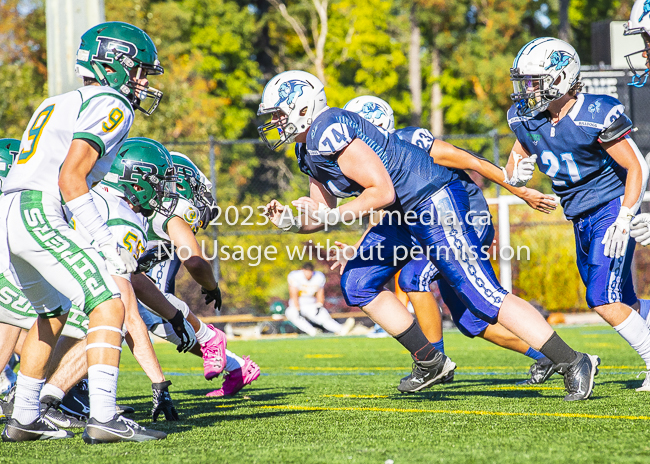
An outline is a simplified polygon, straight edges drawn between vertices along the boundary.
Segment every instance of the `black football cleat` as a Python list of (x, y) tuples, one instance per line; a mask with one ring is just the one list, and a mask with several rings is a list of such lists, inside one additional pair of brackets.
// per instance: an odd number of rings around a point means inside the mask
[(123, 442), (127, 441), (132, 442), (141, 442), (155, 440), (160, 440), (166, 438), (167, 434), (159, 431), (147, 429), (141, 426), (135, 422), (122, 416), (116, 414), (111, 420), (105, 423), (100, 422), (93, 418), (89, 418), (84, 431), (82, 437), (86, 444), (94, 444)]
[(564, 376), (564, 380), (565, 388), (568, 394), (564, 398), (565, 401), (576, 401), (588, 399), (592, 393), (595, 384), (594, 379), (598, 372), (598, 366), (601, 360), (598, 356), (577, 352), (577, 358), (571, 363), (557, 364), (557, 371)]
[(452, 380), (456, 364), (441, 352), (438, 352), (431, 361), (417, 361), (414, 359), (413, 367), (411, 375), (402, 380), (397, 388), (399, 392), (408, 393), (417, 392), (436, 384), (442, 383), (449, 378), (450, 373)]
[(530, 367), (529, 372), (531, 376), (529, 379), (516, 383), (517, 386), (536, 385), (542, 384), (552, 376), (556, 371), (556, 366), (547, 358), (545, 357), (538, 360)]
[(28, 425), (23, 425), (13, 418), (9, 418), (2, 433), (1, 437), (4, 442), (18, 442), (42, 440), (59, 439), (71, 438), (75, 435), (71, 432), (59, 429), (46, 418), (40, 417), (36, 420)]
[[(66, 415), (71, 416), (81, 421), (87, 421), (90, 413), (89, 397), (87, 380), (85, 379), (77, 384), (65, 395), (58, 408), (66, 414)], [(116, 404), (116, 413), (120, 415), (134, 413), (134, 408), (127, 406)]]
[(41, 400), (40, 410), (41, 412), (41, 416), (46, 418), (56, 426), (60, 428), (81, 428), (85, 427), (86, 423), (72, 416), (66, 414), (57, 408), (61, 402), (57, 398), (50, 396), (44, 396)]

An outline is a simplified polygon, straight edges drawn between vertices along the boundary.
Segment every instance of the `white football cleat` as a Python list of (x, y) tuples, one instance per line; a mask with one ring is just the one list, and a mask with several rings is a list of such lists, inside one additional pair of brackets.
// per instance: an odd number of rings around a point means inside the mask
[(650, 392), (650, 371), (642, 371), (637, 375), (637, 379), (640, 375), (645, 374), (645, 378), (643, 382), (642, 386), (636, 389), (637, 392)]

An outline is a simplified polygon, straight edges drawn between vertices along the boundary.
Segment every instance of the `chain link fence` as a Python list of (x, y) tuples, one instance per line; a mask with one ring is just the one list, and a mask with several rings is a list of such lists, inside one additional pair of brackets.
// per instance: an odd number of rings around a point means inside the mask
[[(365, 221), (349, 226), (339, 226), (311, 235), (282, 234), (261, 215), (262, 207), (274, 198), (285, 204), (308, 193), (308, 177), (299, 172), (293, 151), (272, 151), (258, 140), (219, 141), (211, 138), (207, 141), (165, 143), (171, 151), (179, 151), (190, 157), (212, 181), (213, 193), (221, 209), (220, 218), (198, 235), (199, 243), (204, 244), (204, 252), (212, 261), (224, 293), (224, 313), (264, 313), (272, 302), (288, 300), (286, 276), (303, 262), (312, 260), (328, 279), (326, 290), (328, 308), (334, 311), (347, 310), (339, 286), (340, 278), (337, 271), (329, 271), (324, 248), (334, 246), (335, 239), (353, 245), (368, 225)], [(515, 293), (552, 311), (586, 310), (585, 293), (575, 262), (575, 244), (572, 224), (565, 220), (560, 207), (552, 215), (545, 215), (522, 205), (511, 205), (509, 214), (510, 244), (513, 250), (520, 251), (520, 259), (511, 260), (512, 286)], [(492, 133), (476, 135), (450, 135), (442, 138), (453, 144), (476, 152), (503, 167), (515, 137)], [(637, 247), (633, 273), (639, 295), (645, 295), (650, 281), (650, 251)], [(211, 315), (190, 277), (181, 271), (177, 288), (183, 297), (199, 314)], [(489, 199), (501, 195), (500, 188), (479, 176), (470, 173)], [(550, 180), (538, 171), (529, 185), (545, 193), (552, 194)], [(499, 233), (490, 252), (498, 276), (500, 271), (499, 256)], [(499, 230), (498, 206), (492, 205), (491, 210), (495, 228)], [(644, 203), (643, 209), (650, 211), (650, 203)]]

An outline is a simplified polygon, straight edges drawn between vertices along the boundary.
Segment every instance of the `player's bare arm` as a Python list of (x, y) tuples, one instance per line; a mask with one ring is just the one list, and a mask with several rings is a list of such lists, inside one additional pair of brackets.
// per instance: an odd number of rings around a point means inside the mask
[(59, 188), (63, 197), (66, 202), (74, 199), (89, 192), (86, 180), (88, 175), (96, 163), (99, 154), (94, 147), (83, 139), (77, 139), (72, 141), (67, 157), (63, 163), (59, 177)]
[(212, 290), (216, 289), (217, 285), (211, 265), (205, 259), (202, 254), (201, 249), (189, 224), (183, 219), (175, 215), (168, 223), (168, 233), (175, 246), (184, 250), (178, 255), (185, 267), (196, 282), (204, 288), (208, 290)]
[(601, 144), (607, 152), (619, 165), (627, 170), (627, 176), (625, 184), (625, 192), (622, 206), (629, 208), (635, 212), (639, 205), (647, 186), (648, 176), (648, 167), (638, 153), (638, 149), (630, 144), (627, 138), (622, 138), (615, 141)]
[(472, 170), (477, 172), (487, 179), (498, 184), (513, 194), (523, 199), (532, 208), (545, 213), (551, 212), (557, 206), (553, 197), (541, 193), (533, 189), (525, 187), (515, 187), (505, 182), (503, 172), (496, 166), (487, 159), (475, 156), (464, 150), (460, 149), (449, 143), (436, 139), (431, 149), (431, 154), (437, 164), (452, 168), (467, 170)]
[[(376, 153), (364, 142), (359, 139), (355, 139), (343, 150), (338, 158), (338, 163), (343, 174), (364, 188), (363, 192), (353, 200), (333, 210), (322, 208), (312, 199), (304, 197), (293, 202), (298, 209), (316, 214), (320, 222), (330, 224), (336, 223), (341, 219), (348, 221), (367, 216), (370, 212), (382, 209), (392, 204), (396, 198), (393, 184), (389, 174)], [(319, 207), (319, 211), (314, 211), (315, 207)]]

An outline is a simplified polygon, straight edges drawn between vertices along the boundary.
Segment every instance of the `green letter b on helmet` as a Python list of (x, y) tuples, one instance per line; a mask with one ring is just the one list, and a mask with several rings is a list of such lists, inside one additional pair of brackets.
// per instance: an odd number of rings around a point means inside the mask
[(176, 178), (171, 157), (167, 149), (160, 143), (151, 139), (143, 138), (130, 138), (125, 141), (117, 155), (109, 171), (102, 181), (103, 185), (112, 188), (114, 193), (125, 198), (133, 205), (140, 208), (139, 212), (146, 216), (150, 216), (155, 211), (167, 216), (171, 215), (176, 207), (178, 196), (176, 192)]
[[(162, 91), (137, 83), (136, 79), (144, 79), (148, 76), (163, 74), (164, 71), (158, 60), (156, 47), (151, 39), (144, 31), (130, 24), (119, 22), (106, 22), (93, 27), (83, 34), (77, 54), (75, 70), (79, 76), (94, 79), (101, 85), (111, 87), (127, 97), (133, 106), (148, 115), (155, 111), (163, 95)], [(147, 104), (142, 106), (146, 100)]]

